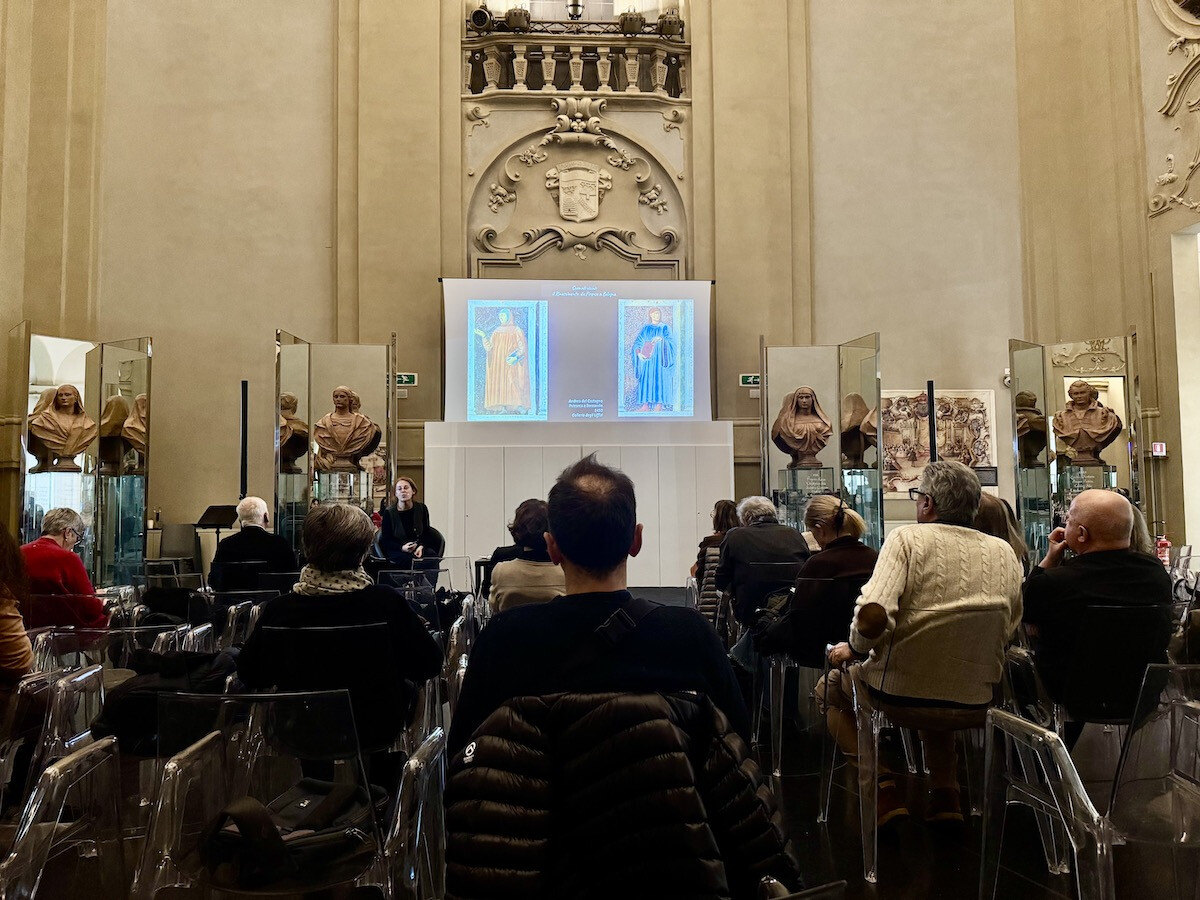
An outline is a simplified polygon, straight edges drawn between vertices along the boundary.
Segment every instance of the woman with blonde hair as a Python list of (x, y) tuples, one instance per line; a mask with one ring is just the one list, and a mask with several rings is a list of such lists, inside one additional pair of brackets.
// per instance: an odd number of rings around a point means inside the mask
[(805, 511), (804, 522), (806, 530), (811, 533), (821, 549), (810, 557), (799, 572), (793, 594), (781, 618), (766, 627), (756, 640), (756, 648), (763, 654), (786, 653), (801, 665), (823, 669), (826, 645), (844, 640), (861, 588), (871, 577), (878, 553), (861, 541), (868, 528), (864, 519), (838, 496), (824, 493), (811, 498)]

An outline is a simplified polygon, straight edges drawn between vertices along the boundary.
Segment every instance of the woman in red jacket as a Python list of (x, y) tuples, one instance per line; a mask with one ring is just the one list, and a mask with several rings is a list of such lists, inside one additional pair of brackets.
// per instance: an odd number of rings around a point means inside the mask
[(77, 512), (68, 508), (55, 508), (46, 513), (43, 519), (41, 538), (21, 546), (20, 551), (23, 557), (28, 578), (31, 602), (24, 612), (26, 627), (31, 628), (49, 626), (70, 626), (100, 628), (107, 626), (108, 617), (90, 581), (81, 558), (71, 550), (85, 535), (85, 523)]

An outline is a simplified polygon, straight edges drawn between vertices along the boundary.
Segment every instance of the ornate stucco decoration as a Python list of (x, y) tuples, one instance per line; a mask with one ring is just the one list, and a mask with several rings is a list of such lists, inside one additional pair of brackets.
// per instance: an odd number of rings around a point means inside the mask
[[(1185, 108), (1189, 112), (1200, 112), (1200, 90), (1195, 79), (1200, 72), (1200, 18), (1196, 15), (1200, 10), (1192, 0), (1149, 0), (1160, 21), (1173, 36), (1165, 49), (1168, 56), (1178, 53), (1183, 62), (1182, 68), (1167, 78), (1165, 98), (1158, 111), (1165, 117), (1172, 118)], [(1175, 163), (1178, 153), (1167, 154), (1165, 170), (1155, 178), (1148, 206), (1150, 217), (1160, 216), (1173, 208), (1184, 208), (1194, 211), (1200, 210), (1200, 201), (1189, 197), (1191, 182), (1200, 165), (1200, 134), (1192, 137), (1193, 148), (1186, 169), (1181, 173), (1176, 171)], [(1182, 124), (1175, 129), (1182, 134)]]
[(1051, 362), (1054, 367), (1078, 374), (1124, 374), (1126, 369), (1124, 357), (1120, 349), (1114, 347), (1111, 338), (1105, 338), (1073, 343), (1054, 345), (1051, 350)]
[[(603, 122), (606, 100), (587, 97), (567, 97), (550, 100), (555, 123), (540, 139), (497, 160), (495, 181), (489, 185), (488, 209), (495, 214), (508, 206), (515, 207), (507, 226), (486, 222), (474, 233), (475, 248), (490, 257), (489, 266), (505, 263), (520, 265), (553, 249), (573, 252), (577, 260), (589, 260), (588, 251), (609, 252), (637, 266), (653, 265), (649, 257), (670, 251), (678, 244), (678, 231), (669, 223), (652, 231), (641, 218), (640, 209), (646, 208), (661, 216), (670, 212), (659, 169), (637, 149), (609, 134)], [(544, 202), (528, 190), (517, 190), (524, 179), (540, 177), (545, 185)], [(616, 208), (601, 203), (610, 193), (618, 197)]]

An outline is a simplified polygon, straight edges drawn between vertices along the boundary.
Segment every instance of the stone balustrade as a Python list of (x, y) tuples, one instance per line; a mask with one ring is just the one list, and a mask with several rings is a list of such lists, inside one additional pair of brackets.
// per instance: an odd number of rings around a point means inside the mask
[(576, 34), (560, 35), (498, 33), (467, 38), (463, 42), (463, 95), (480, 95), (495, 92), (592, 93), (677, 99), (688, 99), (688, 67), (691, 45), (654, 36), (637, 36)]

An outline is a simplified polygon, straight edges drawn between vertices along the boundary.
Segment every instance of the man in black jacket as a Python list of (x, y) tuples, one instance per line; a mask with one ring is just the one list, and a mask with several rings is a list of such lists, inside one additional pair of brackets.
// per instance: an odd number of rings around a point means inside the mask
[[(1131, 503), (1115, 491), (1088, 490), (1078, 495), (1070, 505), (1064, 526), (1052, 531), (1047, 555), (1029, 575), (1024, 586), (1024, 621), (1030, 633), (1037, 669), (1050, 696), (1078, 719), (1131, 717), (1146, 665), (1166, 662), (1166, 647), (1172, 632), (1170, 578), (1158, 559), (1129, 549), (1133, 520)], [(1083, 725), (1069, 722), (1068, 745), (1073, 744)], [(1067, 548), (1076, 556), (1064, 559)]]
[[(270, 520), (267, 505), (262, 498), (249, 496), (238, 502), (237, 511), (240, 530), (220, 541), (213, 560), (213, 564), (218, 564), (260, 561), (265, 563), (264, 572), (297, 572), (299, 568), (295, 553), (287, 540), (266, 530)], [(246, 586), (220, 583), (213, 586), (219, 590), (252, 589), (253, 585)]]
[(719, 563), (715, 573), (715, 582), (718, 590), (732, 592), (734, 617), (745, 626), (755, 622), (755, 611), (765, 606), (768, 596), (778, 591), (786, 591), (792, 586), (801, 568), (810, 555), (808, 546), (800, 531), (778, 522), (774, 504), (766, 497), (755, 496), (744, 498), (738, 505), (738, 515), (741, 527), (729, 530), (722, 543)]
[(624, 473), (608, 468), (590, 456), (564, 470), (549, 494), (549, 531), (546, 536), (550, 559), (563, 567), (567, 594), (547, 603), (518, 607), (496, 617), (481, 634), (472, 652), (447, 744), (450, 755), (463, 748), (486, 717), (511, 698), (564, 692), (643, 692), (696, 691), (707, 695), (744, 739), (749, 735), (749, 718), (724, 650), (713, 628), (696, 611), (635, 600), (627, 590), (627, 560), (642, 549), (642, 526), (636, 522), (636, 501), (632, 482)]

